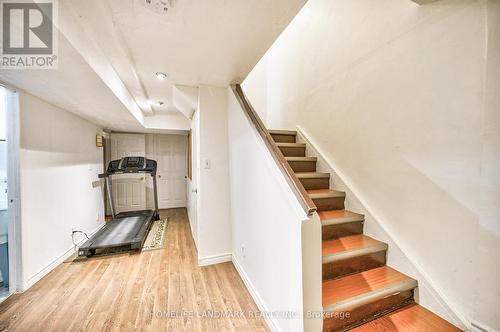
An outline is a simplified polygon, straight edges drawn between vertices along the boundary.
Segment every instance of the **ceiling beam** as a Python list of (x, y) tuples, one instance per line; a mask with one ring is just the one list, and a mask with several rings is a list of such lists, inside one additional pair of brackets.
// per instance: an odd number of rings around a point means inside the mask
[(85, 29), (81, 24), (82, 20), (72, 7), (69, 1), (61, 1), (59, 4), (59, 20), (57, 28), (61, 32), (87, 63), (142, 126), (144, 119), (144, 115), (141, 109), (137, 104), (135, 99), (113, 67), (107, 56), (92, 37), (90, 31)]
[[(139, 109), (146, 115), (153, 115), (153, 110), (151, 106), (148, 102), (149, 98), (145, 88), (137, 72), (135, 63), (127, 46), (114, 22), (110, 17), (112, 17), (112, 13), (107, 1), (85, 0), (87, 1), (68, 1), (62, 4), (61, 17), (66, 16), (71, 10), (73, 13), (72, 18), (75, 22), (72, 24), (81, 26), (80, 33), (84, 34), (87, 40), (91, 40), (93, 45), (103, 56), (101, 60), (103, 65), (106, 61), (108, 69), (101, 73), (96, 72), (103, 80), (107, 79), (102, 74), (106, 76), (113, 72), (113, 76), (117, 76), (125, 87)], [(86, 53), (90, 45), (86, 43), (76, 45), (72, 40), (78, 36), (73, 35), (74, 38), (67, 36), (68, 39), (82, 56)], [(63, 28), (61, 32), (66, 35), (67, 28)], [(96, 60), (84, 58), (88, 63)]]

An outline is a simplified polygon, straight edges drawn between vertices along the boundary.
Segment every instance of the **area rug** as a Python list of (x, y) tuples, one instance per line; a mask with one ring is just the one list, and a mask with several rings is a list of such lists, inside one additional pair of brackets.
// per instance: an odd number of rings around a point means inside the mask
[(146, 239), (143, 246), (142, 251), (147, 251), (161, 249), (165, 247), (165, 243), (166, 233), (168, 222), (168, 218), (164, 219), (161, 219), (154, 222)]
[[(155, 221), (151, 227), (149, 232), (143, 245), (142, 251), (148, 251), (161, 249), (165, 248), (165, 243), (166, 233), (168, 222), (168, 218)], [(101, 252), (90, 258), (90, 259), (97, 258), (105, 256), (120, 254), (136, 253), (136, 252), (124, 249), (116, 248)], [(66, 259), (63, 263), (79, 262), (88, 260), (89, 258), (85, 257), (79, 257), (76, 252)]]

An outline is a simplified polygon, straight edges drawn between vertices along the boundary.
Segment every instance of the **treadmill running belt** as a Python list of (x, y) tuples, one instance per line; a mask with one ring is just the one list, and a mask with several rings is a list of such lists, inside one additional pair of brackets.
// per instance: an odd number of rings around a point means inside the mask
[(146, 223), (150, 216), (144, 215), (139, 216), (134, 216), (111, 220), (102, 232), (93, 239), (90, 249), (96, 249), (106, 247), (114, 247), (126, 245), (135, 241), (137, 235), (142, 226)]

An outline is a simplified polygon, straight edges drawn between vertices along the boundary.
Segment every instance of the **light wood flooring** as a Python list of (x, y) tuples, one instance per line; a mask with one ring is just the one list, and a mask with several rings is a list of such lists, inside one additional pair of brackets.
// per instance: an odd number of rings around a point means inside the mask
[[(13, 295), (0, 305), (0, 330), (19, 331), (136, 331), (269, 331), (263, 319), (256, 317), (257, 308), (231, 262), (202, 268), (198, 266), (196, 249), (191, 234), (185, 209), (162, 210), (161, 215), (169, 218), (165, 249), (134, 254), (127, 254), (96, 258), (83, 262), (63, 263), (23, 294)], [(206, 316), (223, 314), (225, 317), (210, 318)]]

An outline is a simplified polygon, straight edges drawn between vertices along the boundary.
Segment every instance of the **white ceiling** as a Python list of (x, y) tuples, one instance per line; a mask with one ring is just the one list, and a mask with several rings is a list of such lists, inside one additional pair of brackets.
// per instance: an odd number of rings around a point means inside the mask
[[(144, 126), (143, 117), (156, 115), (183, 116), (174, 106), (172, 99), (173, 85), (197, 86), (202, 85), (226, 86), (231, 83), (242, 81), (307, 0), (173, 0), (171, 8), (165, 16), (148, 9), (143, 0), (59, 0), (59, 28), (61, 35), (59, 42), (59, 70), (0, 71), (0, 80), (17, 86), (52, 103), (81, 115), (110, 129), (138, 131)], [(167, 73), (170, 77), (165, 81), (158, 81), (154, 74), (159, 71)], [(149, 105), (148, 100), (165, 102), (163, 106)]]

